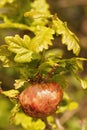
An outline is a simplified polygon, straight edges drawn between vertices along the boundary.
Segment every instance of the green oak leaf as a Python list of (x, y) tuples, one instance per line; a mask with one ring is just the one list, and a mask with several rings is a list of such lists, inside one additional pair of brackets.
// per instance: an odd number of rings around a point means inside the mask
[(31, 52), (33, 51), (29, 49), (30, 37), (29, 38), (26, 34), (24, 37), (24, 39), (20, 38), (20, 36), (19, 35), (15, 35), (15, 37), (11, 36), (6, 37), (5, 40), (8, 46), (8, 50), (16, 54), (14, 58), (15, 62), (21, 62), (19, 63), (30, 62), (31, 61), (33, 52)]
[(18, 89), (24, 85), (27, 81), (26, 81), (23, 79), (16, 79), (14, 85), (15, 89)]
[(42, 12), (42, 13), (48, 15), (46, 14), (50, 14), (49, 10), (49, 6), (46, 1), (47, 0), (41, 0), (43, 1), (39, 0), (35, 0), (31, 5), (32, 6), (32, 10), (35, 10), (37, 13), (37, 11)]
[(18, 112), (15, 117), (14, 120), (14, 124), (17, 125), (21, 125), (24, 129), (37, 130), (42, 130), (45, 126), (44, 122), (39, 119), (35, 120), (35, 121), (30, 117), (21, 112)]
[(24, 49), (24, 50), (20, 52), (15, 56), (14, 60), (17, 62), (24, 62), (22, 63), (26, 62), (30, 62), (32, 58), (32, 51)]
[(78, 44), (79, 40), (76, 35), (69, 30), (66, 23), (63, 22), (57, 17), (53, 19), (53, 25), (52, 26), (55, 31), (57, 35), (62, 35), (62, 44), (63, 44), (67, 45), (67, 49), (69, 50), (73, 50), (73, 53), (77, 55), (79, 54), (80, 50), (80, 46)]
[(38, 25), (40, 26), (44, 26), (49, 22), (48, 18), (50, 17), (49, 5), (47, 4), (46, 0), (41, 0), (43, 1), (39, 0), (35, 0), (35, 1), (31, 3), (31, 10), (29, 10), (29, 11), (24, 13), (24, 16), (30, 19), (31, 19), (31, 24), (30, 29), (35, 33), (36, 33), (36, 29)]
[(16, 115), (19, 111), (20, 107), (20, 105), (21, 104), (17, 103), (15, 105), (11, 110), (10, 123), (13, 123), (14, 119)]
[(49, 61), (45, 61), (47, 62), (43, 62), (42, 65), (41, 63), (38, 69), (41, 74), (48, 74), (51, 70), (53, 66), (54, 64), (55, 66), (55, 62)]
[(24, 16), (27, 17), (29, 17), (33, 19), (45, 18), (49, 16), (44, 15), (44, 13), (43, 12), (31, 10), (32, 11), (26, 12), (25, 12)]
[(36, 53), (41, 52), (45, 49), (48, 49), (50, 44), (51, 45), (52, 45), (52, 41), (51, 41), (53, 38), (54, 31), (52, 29), (45, 27), (39, 27), (39, 30), (36, 35), (31, 41), (30, 45), (30, 49), (36, 52)]
[(51, 29), (46, 27), (42, 27), (41, 29), (40, 27), (40, 31), (38, 31), (35, 37), (31, 39), (29, 36), (25, 35), (24, 34), (23, 40), (19, 35), (15, 35), (15, 37), (11, 36), (7, 36), (5, 39), (6, 42), (8, 46), (8, 50), (14, 53), (15, 54), (14, 61), (17, 62), (22, 63), (29, 62), (33, 59), (37, 59), (40, 58), (39, 52), (43, 51), (44, 49), (48, 49), (49, 45), (52, 45), (52, 41), (51, 40), (53, 39), (53, 35), (54, 31)]
[(61, 58), (62, 58), (63, 54), (63, 50), (56, 48), (55, 49), (51, 49), (45, 52), (45, 59), (53, 59), (53, 61), (56, 57), (56, 59)]
[(17, 90), (12, 89), (7, 91), (2, 91), (2, 95), (3, 94), (8, 97), (11, 98), (15, 98), (19, 93), (19, 91)]

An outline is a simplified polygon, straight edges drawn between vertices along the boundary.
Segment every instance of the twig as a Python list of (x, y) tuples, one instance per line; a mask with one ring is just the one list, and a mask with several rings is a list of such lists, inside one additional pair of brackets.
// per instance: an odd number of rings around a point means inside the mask
[(81, 123), (81, 130), (86, 130), (86, 123), (84, 119), (82, 119), (80, 125)]
[(54, 116), (54, 119), (57, 126), (58, 130), (65, 130), (65, 129), (60, 122), (61, 121), (57, 118), (59, 117)]
[(0, 88), (0, 93), (2, 93), (2, 91), (3, 91), (1, 87)]
[(50, 71), (45, 78), (45, 81), (48, 81), (55, 72), (58, 67), (58, 63), (57, 65), (56, 63)]
[(68, 121), (77, 111), (77, 108), (76, 110), (68, 111), (66, 111), (60, 119), (60, 121), (62, 125)]
[(47, 118), (43, 118), (42, 121), (44, 121), (44, 122), (46, 126), (44, 129), (45, 130), (53, 130), (52, 127), (47, 120)]

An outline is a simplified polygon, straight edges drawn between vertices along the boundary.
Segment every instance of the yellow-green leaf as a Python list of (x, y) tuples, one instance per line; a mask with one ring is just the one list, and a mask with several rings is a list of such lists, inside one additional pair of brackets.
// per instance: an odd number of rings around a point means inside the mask
[(15, 98), (19, 93), (19, 91), (17, 90), (12, 89), (7, 91), (2, 91), (2, 95), (3, 94), (8, 97), (11, 98)]
[(29, 37), (25, 35), (23, 39), (22, 38), (21, 39), (19, 35), (15, 35), (15, 37), (11, 36), (6, 37), (5, 40), (8, 45), (8, 50), (16, 54), (14, 58), (15, 61), (20, 63), (29, 62), (31, 61), (33, 52), (31, 52), (33, 51), (29, 49), (30, 37)]
[(73, 110), (78, 108), (78, 103), (76, 102), (71, 102), (70, 104), (69, 102), (68, 109), (69, 110)]
[(51, 41), (53, 38), (54, 31), (52, 29), (45, 27), (39, 27), (39, 30), (36, 35), (31, 41), (30, 45), (30, 49), (36, 52), (36, 53), (44, 51), (42, 50), (44, 49), (48, 49), (49, 45), (52, 45), (52, 41)]
[(24, 129), (37, 130), (42, 130), (45, 126), (44, 121), (43, 123), (40, 119), (34, 120), (36, 121), (32, 120), (32, 118), (28, 116), (21, 112), (20, 112), (18, 113), (17, 113), (14, 119), (14, 124), (17, 125), (21, 125)]
[(25, 17), (29, 17), (35, 19), (42, 18), (46, 18), (46, 14), (45, 16), (43, 12), (42, 12), (31, 10), (30, 12), (26, 12), (24, 15)]
[(32, 2), (31, 6), (32, 8), (29, 12), (25, 12), (24, 16), (30, 18), (31, 20), (31, 29), (35, 34), (36, 28), (38, 25), (40, 26), (43, 26), (47, 24), (48, 22), (48, 17), (50, 17), (49, 4), (47, 4), (46, 0), (34, 0), (36, 1)]
[(73, 50), (73, 53), (77, 55), (78, 55), (80, 51), (80, 47), (78, 43), (79, 41), (79, 40), (76, 35), (69, 30), (66, 23), (63, 23), (60, 19), (56, 17), (56, 18), (53, 19), (53, 28), (55, 31), (57, 35), (62, 35), (62, 44), (63, 44), (67, 45), (67, 49), (69, 50)]
[(84, 80), (80, 79), (81, 84), (82, 88), (86, 89), (87, 87), (87, 80)]
[(0, 7), (3, 7), (5, 4), (10, 3), (10, 4), (15, 0), (0, 0)]
[(22, 79), (18, 79), (16, 80), (15, 81), (14, 85), (16, 90), (17, 89), (18, 89), (24, 85), (27, 81), (26, 81)]

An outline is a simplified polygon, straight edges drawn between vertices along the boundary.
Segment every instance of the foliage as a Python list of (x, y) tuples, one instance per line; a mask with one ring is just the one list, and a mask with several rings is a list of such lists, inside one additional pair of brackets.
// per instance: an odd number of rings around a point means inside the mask
[(0, 105), (1, 103), (0, 112), (0, 128), (6, 128), (8, 126), (10, 113), (11, 107), (10, 103), (9, 102), (5, 97), (0, 95)]
[(40, 119), (36, 120), (35, 120), (30, 117), (25, 115), (24, 113), (20, 112), (21, 113), (17, 113), (15, 117), (14, 121), (16, 125), (20, 125), (27, 130), (29, 129), (34, 130), (39, 130), (44, 128), (45, 126), (44, 121), (43, 123)]
[[(82, 126), (83, 127), (86, 129), (87, 129), (87, 123), (85, 126), (82, 124), (85, 124), (85, 120), (84, 119), (82, 120), (78, 120), (78, 119), (78, 118), (76, 117), (72, 118), (72, 119), (68, 121), (67, 126), (73, 130), (80, 130)], [(77, 120), (77, 123), (76, 121)], [(74, 125), (73, 126), (73, 124), (74, 124)], [(69, 130), (69, 129), (68, 128), (68, 130)]]
[[(29, 33), (23, 35), (23, 37), (18, 34), (14, 36), (6, 36), (5, 39), (5, 44), (0, 46), (0, 63), (1, 67), (5, 67), (12, 68), (16, 71), (18, 75), (17, 79), (15, 79), (14, 87), (10, 90), (6, 91), (2, 91), (2, 95), (3, 94), (8, 97), (13, 101), (15, 98), (14, 103), (16, 104), (12, 112), (12, 115), (14, 118), (14, 122), (16, 125), (20, 125), (25, 129), (38, 130), (42, 130), (45, 126), (45, 124), (41, 119), (35, 120), (30, 117), (28, 117), (23, 113), (19, 111), (19, 105), (16, 99), (19, 94), (23, 88), (27, 87), (30, 83), (35, 82), (43, 81), (45, 82), (50, 81), (57, 82), (61, 85), (64, 90), (67, 85), (68, 85), (69, 81), (67, 81), (67, 75), (71, 76), (71, 75), (75, 77), (78, 81), (80, 81), (82, 87), (85, 89), (87, 88), (87, 80), (81, 79), (79, 76), (79, 71), (83, 71), (83, 67), (82, 63), (87, 60), (87, 59), (84, 58), (74, 57), (66, 59), (64, 56), (64, 52), (62, 49), (58, 48), (54, 48), (54, 41), (56, 36), (61, 36), (61, 40), (62, 44), (66, 45), (68, 51), (73, 51), (74, 55), (78, 56), (80, 51), (79, 40), (76, 35), (72, 32), (70, 30), (67, 26), (66, 22), (61, 21), (58, 17), (57, 15), (52, 15), (49, 10), (49, 6), (46, 2), (45, 0), (34, 0), (33, 2), (30, 0), (26, 0), (26, 4), (24, 0), (5, 0), (2, 2), (0, 2), (0, 11), (1, 11), (0, 18), (1, 22), (0, 24), (0, 28), (10, 28), (15, 29), (13, 28), (19, 29), (22, 31), (28, 31)], [(79, 106), (78, 105), (75, 101), (71, 101), (67, 94), (65, 93), (64, 92), (64, 97), (60, 107), (56, 112), (57, 113), (63, 113), (67, 110), (75, 109)], [(56, 126), (54, 122), (53, 117), (49, 118), (49, 122), (51, 122), (53, 127), (55, 127)], [(62, 104), (66, 101), (65, 105)], [(6, 10), (4, 12), (1, 10)], [(14, 116), (16, 114), (15, 118)]]
[(74, 33), (73, 33), (67, 28), (67, 24), (62, 22), (60, 19), (56, 18), (54, 18), (53, 23), (53, 27), (57, 35), (62, 35), (62, 43), (66, 45), (67, 45), (67, 49), (69, 50), (73, 50), (73, 53), (77, 55), (79, 54), (80, 48), (78, 44), (77, 44), (79, 40)]
[(8, 97), (12, 98), (16, 97), (19, 93), (19, 91), (18, 90), (14, 90), (12, 89), (8, 91), (3, 91), (2, 94)]
[(2, 0), (4, 1), (0, 1), (0, 7), (1, 7), (7, 4), (7, 3), (11, 3), (15, 0)]

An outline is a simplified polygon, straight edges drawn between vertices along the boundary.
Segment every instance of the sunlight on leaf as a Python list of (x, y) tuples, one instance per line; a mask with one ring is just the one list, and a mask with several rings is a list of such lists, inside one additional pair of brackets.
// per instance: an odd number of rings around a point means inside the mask
[(37, 13), (37, 11), (42, 12), (42, 13), (48, 15), (46, 14), (50, 14), (49, 9), (48, 10), (49, 6), (46, 1), (47, 0), (41, 0), (43, 1), (39, 0), (35, 0), (32, 4), (32, 10), (35, 10)]
[(53, 129), (56, 129), (56, 125), (54, 119), (54, 117), (52, 116), (48, 116), (47, 119), (50, 124), (51, 124)]
[(14, 120), (14, 124), (19, 125), (20, 125), (25, 129), (36, 130), (40, 130), (44, 128), (45, 126), (44, 122), (43, 122), (39, 119), (35, 120), (35, 121), (30, 117), (21, 112), (19, 113), (17, 113)]
[(11, 113), (10, 119), (10, 123), (13, 123), (15, 117), (19, 110), (20, 106), (19, 102), (18, 104), (14, 104), (16, 105), (12, 108)]
[(5, 4), (10, 3), (10, 5), (13, 1), (14, 3), (14, 0), (0, 0), (0, 7), (3, 7)]
[(55, 58), (59, 59), (57, 58), (62, 58), (63, 54), (63, 50), (55, 48), (56, 49), (51, 49), (45, 52), (45, 58), (48, 59), (53, 59), (54, 61)]
[(30, 62), (32, 58), (32, 51), (26, 50), (27, 49), (23, 50), (25, 49), (21, 50), (21, 52), (20, 52), (15, 56), (14, 60), (17, 62), (23, 63), (26, 62)]
[(78, 103), (76, 102), (71, 102), (70, 104), (69, 102), (68, 109), (69, 110), (73, 110), (78, 108)]
[[(29, 17), (35, 19), (42, 18), (46, 18), (46, 14), (45, 16), (43, 12), (41, 12), (37, 11), (39, 12), (32, 10), (30, 12), (26, 12), (24, 15), (25, 17)], [(47, 17), (48, 17), (48, 16), (47, 15)]]
[(79, 54), (80, 50), (80, 46), (78, 44), (79, 40), (76, 35), (69, 30), (65, 22), (64, 24), (59, 18), (54, 18), (53, 21), (53, 28), (55, 31), (57, 35), (62, 35), (62, 44), (63, 44), (67, 45), (67, 49), (69, 50), (73, 50), (73, 53), (77, 55)]
[(45, 27), (40, 27), (40, 29), (37, 33), (35, 37), (31, 40), (30, 47), (30, 49), (36, 52), (37, 53), (43, 51), (43, 49), (48, 49), (49, 45), (52, 45), (52, 41), (51, 41), (53, 38), (54, 31), (52, 29)]
[(18, 89), (24, 85), (27, 81), (22, 79), (17, 79), (17, 81), (16, 79), (14, 85), (16, 90), (17, 89)]
[(15, 98), (19, 93), (19, 91), (17, 90), (12, 89), (7, 91), (2, 91), (2, 95), (3, 94), (8, 97), (11, 98)]
[(80, 79), (81, 85), (83, 89), (86, 89), (87, 87), (87, 80), (84, 80)]
[(10, 52), (18, 53), (19, 50), (19, 53), (24, 50), (21, 49), (27, 50), (28, 48), (29, 50), (28, 44), (29, 46), (30, 39), (27, 41), (29, 41), (26, 45), (26, 43), (19, 35), (15, 35), (15, 37), (11, 36), (7, 36), (5, 39), (6, 42), (8, 46), (8, 50), (12, 51)]
[[(23, 38), (25, 39), (20, 38), (19, 35), (15, 35), (15, 37), (9, 36), (5, 38), (5, 40), (8, 45), (8, 50), (16, 54), (14, 58), (15, 61), (18, 62), (22, 63), (26, 62), (30, 62), (31, 61), (33, 52), (30, 50), (29, 51), (29, 46), (30, 38), (27, 38), (27, 36)], [(27, 42), (28, 40), (28, 44)]]
[(35, 31), (38, 25), (41, 26), (43, 26), (47, 24), (48, 22), (48, 18), (50, 15), (49, 6), (46, 1), (47, 0), (41, 0), (43, 1), (39, 0), (34, 0), (36, 1), (32, 2), (31, 7), (33, 8), (28, 12), (26, 12), (25, 11), (24, 16), (30, 18), (32, 20), (31, 25), (31, 27), (30, 27), (33, 32), (35, 33)]

